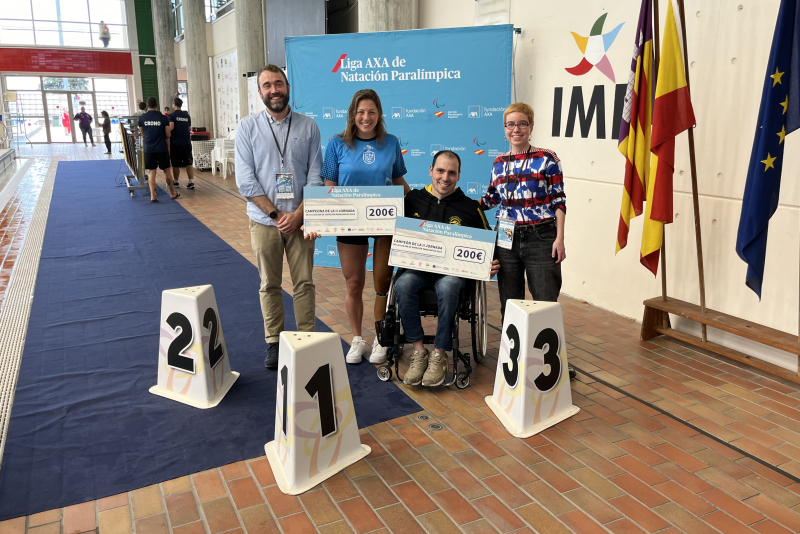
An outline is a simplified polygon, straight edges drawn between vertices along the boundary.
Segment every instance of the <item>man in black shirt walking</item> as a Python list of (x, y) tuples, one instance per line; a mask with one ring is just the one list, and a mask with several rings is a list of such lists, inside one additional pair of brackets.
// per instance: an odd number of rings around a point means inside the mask
[(166, 182), (169, 187), (171, 199), (175, 199), (180, 195), (174, 191), (170, 162), (170, 156), (167, 141), (170, 135), (170, 126), (169, 119), (158, 110), (156, 98), (150, 97), (147, 101), (148, 111), (139, 117), (138, 122), (140, 131), (144, 141), (144, 157), (145, 169), (149, 171), (149, 186), (151, 194), (151, 202), (158, 202), (156, 194), (156, 174), (158, 168), (162, 169), (166, 177)]
[(192, 148), (190, 138), (191, 118), (188, 112), (181, 110), (183, 102), (179, 97), (175, 97), (173, 107), (174, 111), (168, 115), (170, 126), (170, 157), (173, 170), (175, 187), (179, 187), (180, 168), (185, 168), (189, 179), (187, 186), (188, 189), (194, 189), (193, 175), (194, 173)]

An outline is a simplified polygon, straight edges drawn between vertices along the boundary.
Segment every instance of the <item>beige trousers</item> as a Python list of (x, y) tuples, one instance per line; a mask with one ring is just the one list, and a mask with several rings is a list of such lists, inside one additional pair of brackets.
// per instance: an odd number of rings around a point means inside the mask
[(261, 280), (260, 291), (260, 300), (265, 331), (265, 339), (268, 344), (278, 342), (280, 333), (284, 330), (284, 310), (281, 284), (284, 252), (287, 260), (293, 285), (293, 298), (295, 318), (298, 331), (314, 332), (315, 322), (315, 289), (312, 272), (313, 268), (314, 240), (304, 240), (302, 231), (298, 230), (290, 234), (283, 234), (275, 226), (265, 226), (250, 219), (251, 244), (256, 257)]

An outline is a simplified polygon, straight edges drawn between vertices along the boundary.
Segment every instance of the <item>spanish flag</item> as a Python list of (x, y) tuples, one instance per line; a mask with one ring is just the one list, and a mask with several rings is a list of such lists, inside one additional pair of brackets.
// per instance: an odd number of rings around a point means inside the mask
[(631, 219), (642, 214), (645, 195), (645, 185), (650, 174), (650, 146), (653, 82), (652, 76), (653, 64), (652, 0), (642, 0), (631, 67), (619, 135), (618, 149), (626, 158), (624, 184), (616, 248), (616, 253), (626, 246)]
[(695, 119), (685, 75), (685, 67), (683, 53), (683, 37), (679, 15), (677, 0), (668, 0), (665, 26), (663, 35), (653, 112), (653, 121), (651, 143), (651, 171), (646, 190), (646, 206), (641, 251), (641, 263), (656, 275), (658, 268), (659, 255), (662, 244), (663, 226), (673, 221), (673, 185), (675, 142), (676, 136), (694, 125)]

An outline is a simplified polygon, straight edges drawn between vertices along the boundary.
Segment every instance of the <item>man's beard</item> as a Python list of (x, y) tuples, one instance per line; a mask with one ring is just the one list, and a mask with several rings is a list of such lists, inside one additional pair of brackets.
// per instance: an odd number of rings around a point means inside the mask
[(266, 107), (271, 111), (279, 113), (283, 111), (287, 106), (289, 101), (289, 97), (288, 93), (282, 96), (282, 99), (278, 102), (273, 103), (270, 99), (272, 95), (268, 94), (262, 99)]

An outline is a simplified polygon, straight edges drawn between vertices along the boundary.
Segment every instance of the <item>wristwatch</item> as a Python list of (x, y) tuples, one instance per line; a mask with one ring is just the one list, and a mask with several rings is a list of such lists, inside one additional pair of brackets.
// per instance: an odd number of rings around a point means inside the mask
[(271, 219), (276, 219), (278, 215), (278, 210), (274, 210), (268, 214)]

